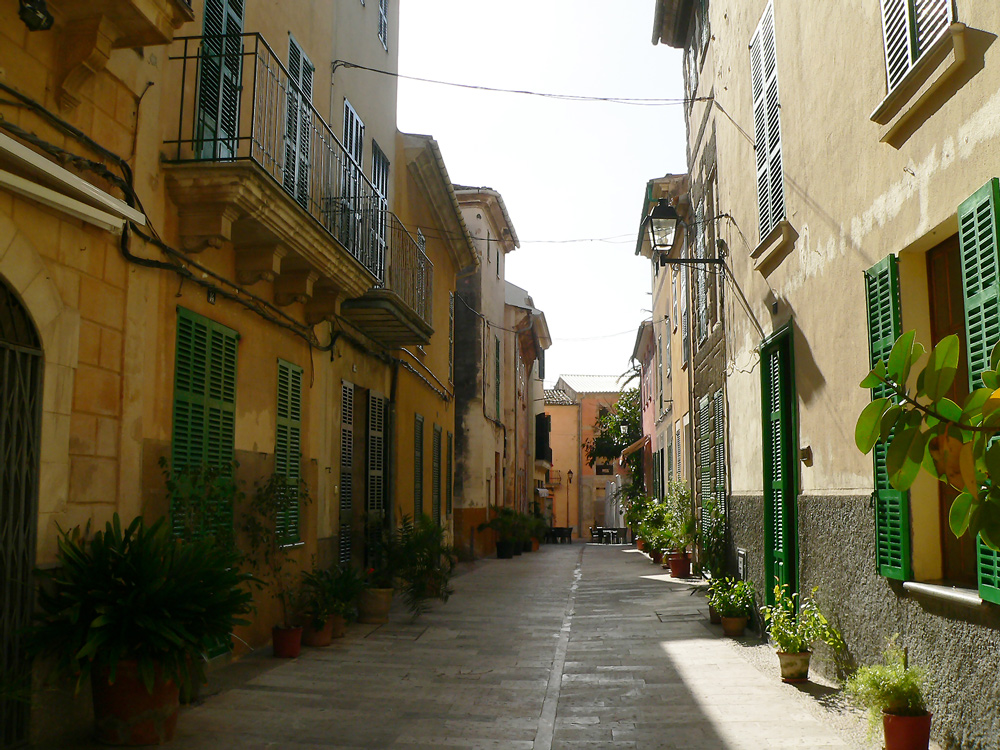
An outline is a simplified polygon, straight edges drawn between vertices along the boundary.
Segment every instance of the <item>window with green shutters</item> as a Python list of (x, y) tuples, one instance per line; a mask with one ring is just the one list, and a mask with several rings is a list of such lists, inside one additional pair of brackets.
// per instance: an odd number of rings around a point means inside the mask
[(727, 502), (726, 462), (725, 453), (725, 417), (724, 394), (723, 389), (718, 389), (713, 397), (713, 443), (712, 447), (713, 461), (712, 477), (714, 494), (717, 506), (722, 512), (726, 512)]
[(338, 560), (341, 565), (348, 565), (352, 562), (353, 500), (354, 428), (354, 417), (355, 395), (353, 383), (342, 381), (340, 450), (339, 521), (339, 549)]
[(441, 475), (442, 428), (434, 424), (432, 438), (432, 518), (436, 525), (441, 525)]
[(448, 431), (446, 445), (446, 482), (445, 486), (446, 502), (446, 515), (451, 516), (453, 508), (453, 434)]
[(302, 393), (303, 369), (289, 362), (278, 359), (277, 409), (275, 451), (275, 474), (284, 476), (289, 494), (287, 509), (277, 515), (277, 535), (283, 544), (294, 544), (300, 541), (300, 509), (298, 499), (298, 490), (301, 477)]
[[(1000, 338), (1000, 219), (1000, 180), (994, 178), (959, 206), (958, 218), (970, 390), (982, 387), (981, 373), (989, 367), (989, 353)], [(1000, 604), (1000, 555), (989, 548), (979, 539), (977, 543), (977, 561), (980, 598)]]
[(706, 395), (700, 399), (698, 404), (699, 416), (699, 448), (698, 452), (699, 464), (699, 504), (704, 505), (707, 498), (711, 496), (713, 491), (712, 474), (712, 439), (713, 435), (712, 406), (711, 398)]
[[(908, 580), (912, 575), (910, 543), (909, 494), (893, 489), (889, 483), (886, 465), (886, 443), (879, 442), (874, 449), (874, 499), (876, 522), (876, 561), (881, 575), (898, 580)], [(887, 358), (895, 341), (901, 333), (898, 259), (892, 254), (865, 272), (865, 279), (869, 342), (870, 366)], [(871, 390), (872, 400), (886, 396), (887, 387), (883, 385)]]
[(424, 418), (420, 415), (415, 415), (414, 424), (414, 472), (413, 476), (414, 488), (414, 518), (423, 513), (423, 464), (424, 450), (423, 445), (424, 437)]
[[(234, 458), (236, 380), (239, 333), (184, 308), (177, 308), (177, 321), (171, 462), (174, 472), (205, 464), (229, 471)], [(232, 529), (233, 511), (231, 504), (207, 510), (205, 533), (214, 534), (216, 529)], [(183, 521), (170, 509), (175, 535), (183, 532)]]
[(660, 452), (658, 451), (653, 454), (653, 471), (652, 482), (653, 484), (652, 491), (654, 499), (658, 501), (660, 497), (660, 473), (659, 466), (661, 458)]
[(235, 156), (238, 148), (238, 136), (241, 80), (243, 61), (243, 28), (244, 0), (206, 0), (204, 8), (204, 36), (200, 52), (196, 133), (200, 144), (199, 157), (207, 159), (223, 159)]
[(385, 513), (385, 467), (387, 398), (373, 391), (369, 395), (368, 424), (367, 479), (367, 502), (366, 509), (370, 518), (381, 518)]

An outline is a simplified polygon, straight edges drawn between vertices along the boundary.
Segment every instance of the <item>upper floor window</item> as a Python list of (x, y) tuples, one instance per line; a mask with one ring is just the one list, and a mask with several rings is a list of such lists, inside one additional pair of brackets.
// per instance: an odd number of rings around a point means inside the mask
[(759, 213), (759, 240), (764, 240), (779, 222), (785, 218), (779, 108), (779, 97), (777, 75), (773, 5), (768, 3), (750, 43), (753, 110), (754, 121)]
[(384, 48), (388, 51), (388, 0), (379, 0), (379, 21), (378, 36)]
[(888, 90), (892, 91), (907, 75), (926, 52), (948, 32), (949, 27), (955, 20), (953, 0), (881, 0), (884, 48), (885, 52)]

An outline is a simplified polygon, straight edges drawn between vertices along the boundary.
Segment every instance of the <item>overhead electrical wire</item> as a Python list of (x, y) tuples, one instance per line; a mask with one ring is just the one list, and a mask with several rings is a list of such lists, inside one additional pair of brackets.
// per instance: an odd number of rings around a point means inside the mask
[(356, 69), (406, 80), (473, 90), (523, 95), (567, 101), (600, 102), (641, 106), (664, 106), (682, 104), (698, 101), (709, 101), (712, 97), (673, 98), (604, 97), (536, 91), (521, 89), (514, 89), (446, 81), (402, 74), (398, 72), (375, 68), (344, 60), (339, 59), (332, 61), (332, 73), (335, 74), (338, 67)]

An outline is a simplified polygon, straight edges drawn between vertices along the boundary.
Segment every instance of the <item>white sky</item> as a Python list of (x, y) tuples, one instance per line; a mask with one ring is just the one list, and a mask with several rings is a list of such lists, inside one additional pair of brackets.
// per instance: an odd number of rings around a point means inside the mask
[[(546, 352), (546, 384), (551, 384), (562, 374), (622, 374), (628, 367), (637, 328), (651, 306), (648, 260), (633, 255), (647, 179), (686, 170), (682, 105), (650, 106), (563, 101), (503, 93), (475, 91), (400, 79), (397, 118), (401, 131), (433, 135), (439, 143), (451, 178), (457, 184), (492, 187), (502, 194), (522, 246), (507, 256), (506, 279), (526, 289), (545, 314), (554, 345)], [(401, 0), (399, 70), (402, 75), (487, 86), (603, 97), (682, 98), (681, 52), (651, 42), (654, 0)], [(541, 243), (537, 240), (573, 240), (581, 238), (615, 238), (604, 242)]]

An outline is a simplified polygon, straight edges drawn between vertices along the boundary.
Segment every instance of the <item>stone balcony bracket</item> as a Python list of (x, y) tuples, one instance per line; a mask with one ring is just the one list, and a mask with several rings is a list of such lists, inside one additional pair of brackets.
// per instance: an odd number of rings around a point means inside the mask
[(296, 303), (305, 304), (313, 295), (314, 284), (319, 278), (319, 274), (311, 270), (289, 270), (281, 273), (274, 282), (274, 301), (279, 306), (286, 306)]
[(786, 220), (781, 220), (750, 254), (754, 262), (754, 270), (767, 277), (792, 250), (799, 235), (792, 225)]
[(332, 321), (339, 317), (341, 312), (341, 305), (345, 298), (343, 292), (330, 285), (315, 285), (313, 289), (313, 295), (307, 302), (304, 309), (304, 317), (307, 324), (313, 326), (325, 321)]
[(236, 273), (237, 281), (241, 284), (249, 286), (261, 281), (273, 282), (281, 272), (281, 263), (288, 251), (283, 245), (272, 243), (267, 245), (242, 247), (236, 254)]

